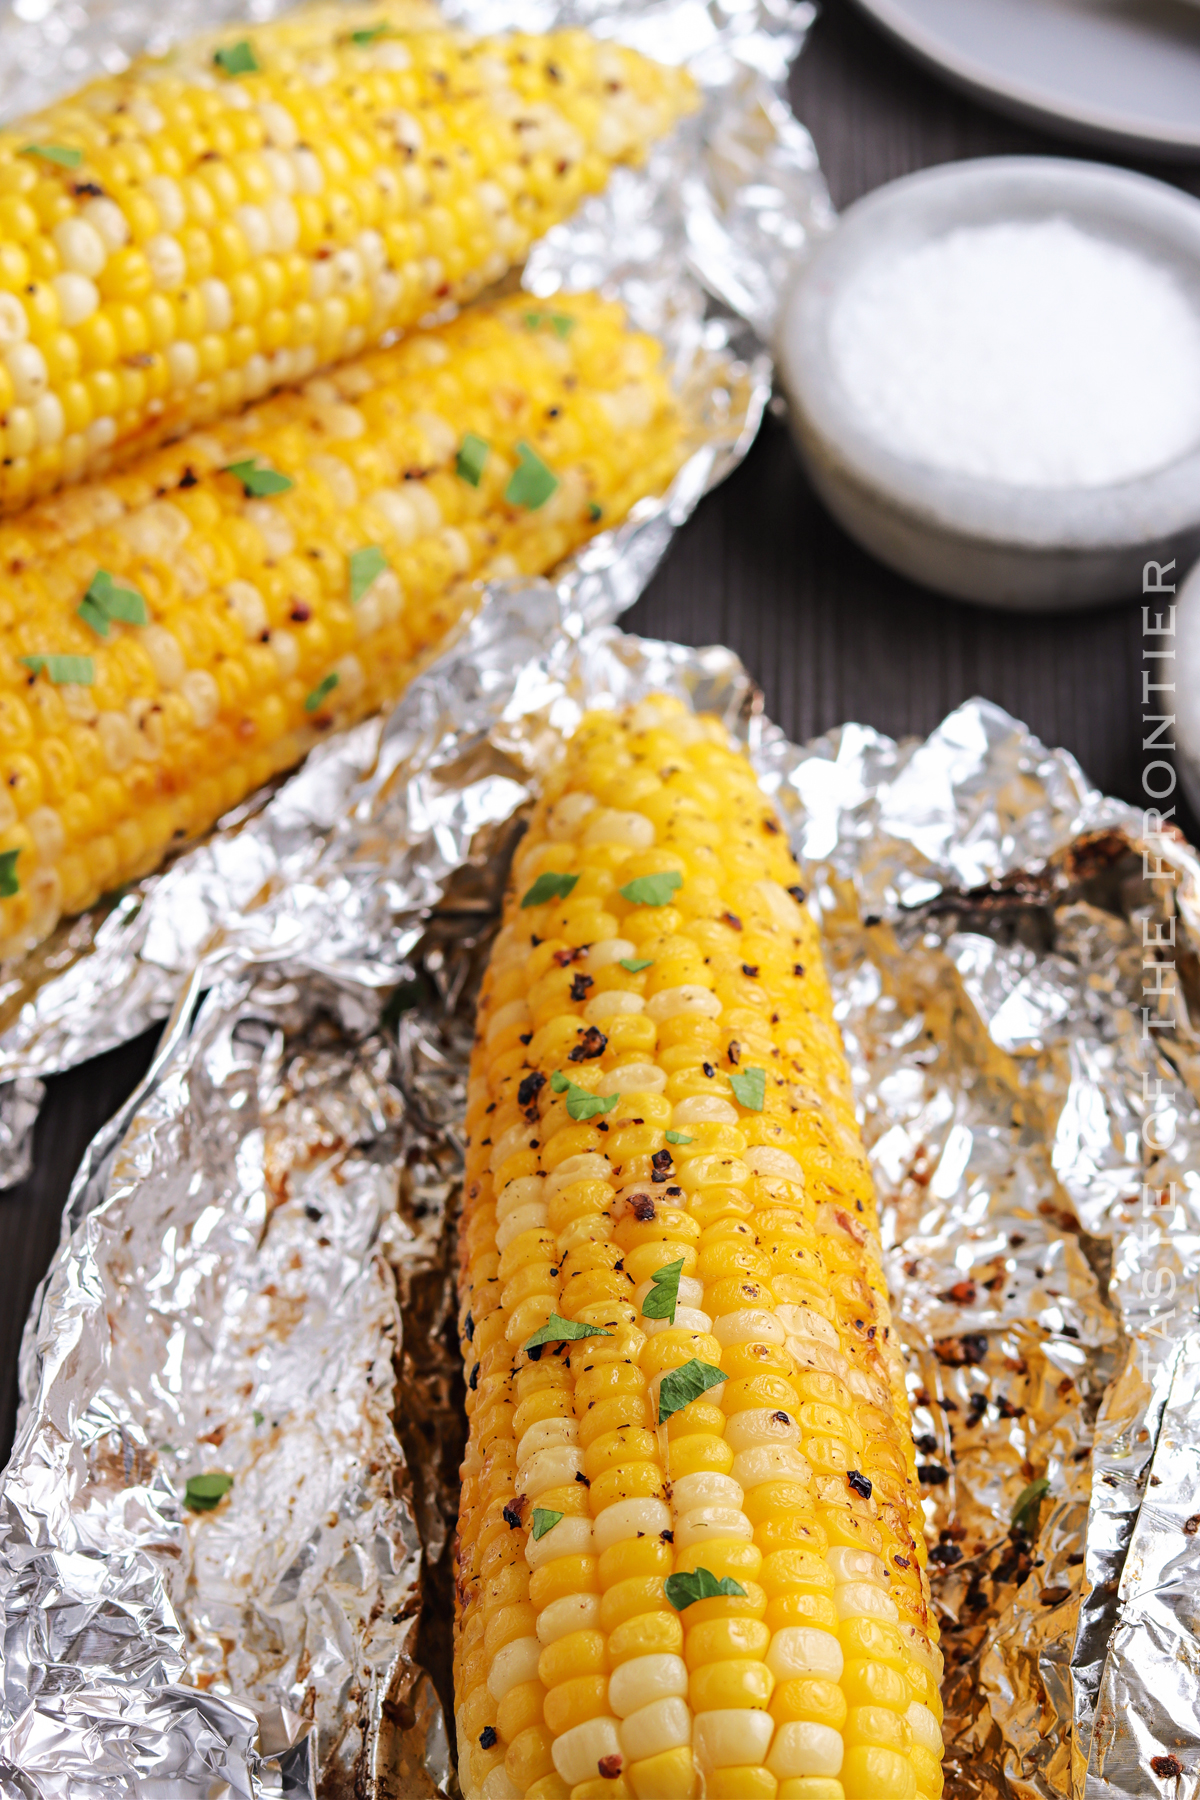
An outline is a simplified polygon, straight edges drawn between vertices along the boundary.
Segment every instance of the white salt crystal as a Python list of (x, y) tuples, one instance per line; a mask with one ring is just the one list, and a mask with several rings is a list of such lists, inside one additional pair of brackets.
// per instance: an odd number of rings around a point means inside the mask
[(830, 321), (832, 366), (870, 434), (899, 456), (934, 467), (1010, 484), (1046, 488), (1101, 485), (1133, 478), (1162, 466), (1200, 441), (1200, 317), (1171, 271), (1132, 250), (1056, 219), (958, 228), (924, 245), (870, 265), (847, 284)]

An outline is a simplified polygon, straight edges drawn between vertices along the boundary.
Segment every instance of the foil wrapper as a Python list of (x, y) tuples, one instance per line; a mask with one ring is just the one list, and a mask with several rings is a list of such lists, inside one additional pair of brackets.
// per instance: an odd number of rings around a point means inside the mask
[[(898, 744), (856, 724), (800, 749), (763, 718), (753, 682), (731, 653), (637, 640), (587, 616), (571, 587), (514, 583), (492, 592), (457, 647), (417, 682), (388, 721), (301, 874), (226, 925), (191, 975), (147, 1081), (93, 1147), (73, 1192), (63, 1246), (24, 1348), (22, 1430), (0, 1493), (0, 1606), (4, 1614), (0, 1793), (451, 1795), (446, 1584), (462, 1418), (452, 1339), (449, 1268), (472, 1003), (510, 849), (539, 776), (584, 710), (666, 690), (720, 716), (745, 742), (800, 857), (823, 934), (881, 1202), (889, 1277), (905, 1344), (946, 1663), (948, 1789), (954, 1795), (1135, 1795), (1188, 1790), (1198, 1741), (1194, 1641), (1200, 1333), (1194, 1312), (1195, 1182), (1187, 1167), (1200, 1116), (1187, 990), (1194, 983), (1198, 869), (1187, 845), (1162, 839), (1160, 873), (1145, 879), (1139, 815), (1091, 790), (1076, 765), (984, 700), (961, 707), (923, 744)], [(1181, 989), (1150, 1034), (1141, 995), (1146, 925), (1175, 938)], [(215, 1510), (195, 1512), (196, 1477), (233, 1478)]]

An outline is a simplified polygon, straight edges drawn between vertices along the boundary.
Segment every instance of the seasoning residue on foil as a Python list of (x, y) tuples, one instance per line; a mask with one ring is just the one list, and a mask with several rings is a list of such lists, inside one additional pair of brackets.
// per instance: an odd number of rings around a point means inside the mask
[[(1145, 1166), (1141, 1150), (1141, 917), (1174, 917), (1186, 949), (1197, 883), (1188, 850), (1171, 849), (1181, 882), (1144, 883), (1132, 812), (1090, 791), (1076, 767), (985, 701), (965, 705), (922, 745), (900, 745), (853, 725), (801, 751), (761, 718), (750, 679), (730, 653), (660, 645), (585, 626), (568, 596), (537, 582), (493, 594), (456, 651), (421, 679), (397, 710), (304, 879), (232, 923), (183, 998), (145, 1087), (90, 1153), (25, 1364), (22, 1433), (0, 1500), (0, 1601), (7, 1625), (0, 1791), (59, 1796), (120, 1776), (134, 1791), (231, 1792), (447, 1793), (445, 1548), (453, 1525), (459, 1404), (448, 1332), (452, 1204), (472, 993), (515, 823), (555, 744), (585, 708), (667, 689), (720, 714), (745, 740), (788, 825), (821, 922), (883, 1204), (890, 1278), (905, 1337), (944, 1648), (951, 1794), (1079, 1794), (1090, 1747), (1097, 1793), (1162, 1792), (1152, 1764), (1193, 1728), (1190, 1683), (1172, 1674), (1195, 1590), (1195, 1539), (1178, 1520), (1196, 1442), (1192, 1313), (1125, 1302)], [(1157, 1037), (1155, 1075), (1173, 1085), (1184, 1144), (1200, 1113), (1163, 1050), (1190, 1074), (1187, 1025)], [(233, 1477), (211, 1511), (188, 1508), (190, 1477)], [(1162, 1502), (1141, 1508), (1161, 1419)], [(407, 973), (388, 995), (374, 961), (385, 942)], [(1161, 1346), (1148, 1378), (1128, 1358), (1147, 1329)], [(1154, 1698), (1137, 1673), (1156, 1647)]]

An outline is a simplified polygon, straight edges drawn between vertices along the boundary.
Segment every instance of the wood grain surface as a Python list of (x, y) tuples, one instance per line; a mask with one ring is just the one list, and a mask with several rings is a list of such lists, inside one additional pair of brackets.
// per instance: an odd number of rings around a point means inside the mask
[[(984, 694), (1026, 721), (1047, 743), (1069, 747), (1098, 786), (1137, 802), (1140, 762), (1140, 620), (1136, 600), (1094, 612), (1051, 617), (990, 612), (938, 598), (887, 571), (855, 546), (828, 517), (806, 484), (783, 423), (771, 417), (742, 469), (703, 505), (678, 538), (651, 587), (625, 621), (631, 630), (694, 644), (723, 642), (735, 648), (764, 687), (768, 710), (793, 738), (803, 739), (853, 719), (893, 735), (926, 734), (957, 703)], [(834, 202), (840, 208), (882, 183), (925, 166), (975, 156), (1022, 153), (1080, 156), (1087, 151), (992, 114), (911, 63), (845, 0), (827, 0), (791, 79), (792, 103), (815, 139)], [(152, 1055), (154, 1034), (53, 1081), (37, 1131), (34, 1172), (27, 1182), (0, 1197), (0, 1454), (7, 1455), (16, 1403), (16, 1365), (21, 1332), (33, 1294), (58, 1241), (60, 1213), (79, 1159), (92, 1134), (132, 1089)], [(1200, 169), (1138, 165), (1197, 194)]]

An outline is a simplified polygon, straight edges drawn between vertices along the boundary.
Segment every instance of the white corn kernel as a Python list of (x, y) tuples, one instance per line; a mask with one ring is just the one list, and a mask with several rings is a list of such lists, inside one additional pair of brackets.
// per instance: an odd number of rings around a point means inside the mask
[(495, 1239), (497, 1251), (502, 1253), (513, 1240), (527, 1230), (547, 1226), (547, 1208), (544, 1203), (534, 1203), (525, 1207), (517, 1208), (498, 1224)]
[(774, 1633), (765, 1661), (778, 1682), (804, 1676), (816, 1677), (835, 1682), (840, 1681), (844, 1668), (844, 1657), (839, 1641), (833, 1633), (810, 1627), (786, 1627)]
[(65, 417), (61, 401), (55, 393), (49, 392), (41, 395), (33, 404), (34, 421), (39, 443), (43, 447), (50, 448), (60, 443), (65, 435)]
[(108, 767), (115, 774), (119, 774), (129, 767), (138, 755), (139, 747), (137, 734), (124, 713), (116, 711), (105, 711), (100, 713), (97, 723), (98, 734)]
[(615, 1716), (623, 1719), (648, 1703), (673, 1697), (684, 1698), (688, 1692), (688, 1668), (682, 1658), (674, 1654), (656, 1653), (630, 1659), (616, 1668), (609, 1681), (609, 1705)]
[(808, 1484), (812, 1474), (811, 1466), (801, 1452), (790, 1444), (778, 1445), (763, 1444), (739, 1453), (735, 1458), (731, 1476), (748, 1491), (767, 1482), (783, 1480)]
[(532, 1500), (549, 1489), (569, 1485), (575, 1481), (577, 1474), (583, 1474), (583, 1453), (575, 1447), (565, 1445), (537, 1452), (519, 1471), (516, 1480), (516, 1491)]
[(661, 1024), (674, 1017), (685, 1015), (719, 1018), (722, 1010), (721, 1002), (712, 991), (697, 984), (689, 983), (663, 990), (651, 998), (646, 1007), (646, 1013), (656, 1023)]
[(155, 624), (150, 624), (140, 630), (139, 641), (149, 657), (154, 668), (156, 677), (164, 688), (174, 690), (180, 686), (187, 671), (182, 651), (174, 635), (165, 627)]
[(620, 961), (637, 959), (637, 947), (633, 942), (617, 937), (590, 945), (586, 953), (587, 968), (596, 970)]
[(4, 359), (11, 379), (16, 400), (19, 404), (32, 405), (47, 389), (49, 382), (48, 370), (42, 352), (32, 343), (26, 341), (13, 344), (4, 353)]
[(290, 554), (295, 547), (295, 533), (285, 513), (271, 501), (249, 499), (244, 502), (242, 509), (243, 516), (254, 526), (262, 538), (266, 555), (269, 560), (278, 560)]
[(173, 292), (182, 287), (186, 280), (187, 271), (186, 258), (182, 247), (176, 238), (166, 232), (155, 235), (148, 239), (143, 247), (156, 288), (164, 292)]
[(772, 1739), (773, 1721), (769, 1713), (751, 1708), (732, 1708), (708, 1711), (694, 1716), (693, 1744), (700, 1767), (719, 1768), (759, 1765), (763, 1762)]
[(220, 710), (220, 691), (214, 678), (206, 670), (190, 670), (181, 683), (181, 691), (192, 712), (196, 727), (201, 730), (207, 729), (215, 722)]
[(736, 1109), (728, 1102), (717, 1096), (701, 1096), (689, 1097), (673, 1106), (672, 1125), (679, 1128), (685, 1128), (691, 1124), (710, 1122), (737, 1126), (739, 1116)]
[(547, 1647), (561, 1638), (577, 1631), (598, 1629), (600, 1622), (600, 1597), (588, 1592), (563, 1597), (545, 1606), (539, 1614), (536, 1628), (539, 1641), (543, 1647)]
[(603, 992), (587, 1002), (581, 1015), (586, 1024), (602, 1025), (607, 1020), (617, 1016), (638, 1014), (643, 1011), (645, 1003), (641, 996), (624, 990), (617, 989)]
[(633, 850), (644, 850), (653, 846), (656, 834), (653, 823), (640, 813), (602, 808), (592, 813), (587, 822), (582, 838), (584, 846), (611, 844)]
[(535, 1636), (512, 1640), (496, 1653), (488, 1672), (487, 1685), (492, 1698), (499, 1703), (514, 1686), (536, 1678), (542, 1648)]
[(909, 1704), (905, 1714), (914, 1744), (941, 1760), (943, 1752), (942, 1734), (935, 1715), (928, 1707), (914, 1701)]
[(71, 328), (85, 321), (98, 308), (100, 295), (93, 281), (81, 273), (67, 271), (53, 277), (52, 284), (58, 296), (61, 322), (64, 327)]
[(666, 1076), (664, 1071), (651, 1064), (636, 1063), (624, 1065), (610, 1071), (601, 1078), (594, 1091), (603, 1096), (614, 1093), (629, 1095), (639, 1093), (658, 1094), (665, 1088)]
[(284, 628), (278, 628), (271, 631), (270, 646), (282, 679), (290, 679), (297, 671), (300, 659), (298, 646), (295, 636)]
[(619, 1773), (624, 1763), (618, 1724), (614, 1718), (602, 1717), (590, 1720), (563, 1733), (553, 1742), (551, 1753), (555, 1767), (562, 1780), (570, 1787), (596, 1779), (599, 1765), (603, 1760), (607, 1767)]
[(592, 1554), (595, 1547), (591, 1520), (577, 1515), (567, 1515), (539, 1539), (528, 1536), (525, 1547), (525, 1559), (531, 1571), (563, 1557)]
[(282, 104), (272, 100), (258, 101), (257, 109), (265, 130), (268, 143), (277, 149), (285, 151), (294, 147), (299, 141), (299, 130), (290, 114)]
[(826, 1554), (826, 1561), (833, 1574), (836, 1583), (841, 1584), (866, 1581), (885, 1588), (887, 1584), (886, 1570), (880, 1558), (871, 1552), (844, 1547), (832, 1547)]
[(617, 1502), (601, 1511), (592, 1524), (597, 1553), (601, 1553), (612, 1545), (642, 1535), (657, 1535), (672, 1528), (672, 1518), (668, 1509), (662, 1502), (649, 1498), (637, 1498)]
[(778, 1727), (765, 1765), (780, 1780), (808, 1777), (835, 1778), (841, 1773), (843, 1758), (843, 1740), (841, 1734), (829, 1727), (812, 1722), (789, 1722)]
[(799, 1444), (799, 1426), (786, 1413), (764, 1409), (748, 1409), (734, 1415), (727, 1423), (725, 1439), (735, 1454), (766, 1444)]
[(524, 1800), (524, 1794), (510, 1778), (503, 1764), (497, 1764), (488, 1773), (479, 1790), (479, 1800)]
[(267, 213), (259, 206), (244, 204), (234, 209), (233, 218), (245, 237), (252, 258), (260, 258), (269, 254), (272, 248), (272, 229)]
[[(575, 836), (587, 815), (596, 807), (597, 803), (593, 797), (584, 793), (572, 792), (563, 796), (554, 803), (547, 814), (546, 825), (547, 836), (553, 841), (567, 841)], [(635, 946), (630, 945), (628, 954), (635, 954)]]
[[(129, 238), (129, 227), (120, 209), (112, 200), (102, 197), (97, 197), (89, 200), (82, 210), (82, 218), (98, 234), (105, 252), (105, 262), (108, 254), (124, 247)], [(99, 273), (99, 269), (92, 269), (81, 267), (80, 272), (87, 274)]]
[(775, 1315), (763, 1309), (742, 1310), (724, 1315), (716, 1321), (713, 1334), (725, 1349), (747, 1343), (784, 1344), (785, 1334)]
[(549, 1418), (536, 1422), (528, 1427), (517, 1445), (516, 1464), (519, 1469), (535, 1454), (542, 1450), (558, 1446), (574, 1446), (578, 1440), (578, 1424), (573, 1419)]
[(684, 1698), (668, 1697), (644, 1705), (624, 1718), (620, 1727), (621, 1746), (627, 1760), (634, 1763), (689, 1744), (692, 1736), (692, 1716)]
[(725, 1475), (709, 1471), (701, 1471), (672, 1481), (672, 1501), (677, 1513), (682, 1514), (699, 1505), (718, 1505), (740, 1510), (745, 1495), (738, 1482)]
[(228, 584), (225, 590), (226, 597), (247, 639), (253, 640), (261, 637), (262, 632), (268, 628), (268, 616), (266, 606), (258, 589), (248, 581), (237, 579)]
[(269, 247), (276, 254), (287, 254), (295, 249), (300, 233), (299, 218), (294, 205), (284, 192), (271, 197), (264, 210), (269, 234)]
[(709, 1542), (739, 1539), (749, 1542), (753, 1540), (753, 1527), (747, 1517), (740, 1510), (704, 1504), (677, 1518), (674, 1528), (674, 1542), (677, 1550), (686, 1550)]
[(164, 233), (177, 233), (187, 223), (187, 210), (181, 189), (175, 180), (165, 175), (155, 175), (144, 183), (144, 190), (154, 204)]
[(865, 1617), (895, 1624), (899, 1616), (896, 1604), (888, 1594), (869, 1582), (856, 1581), (835, 1587), (834, 1602), (840, 1620), (844, 1621), (859, 1617)]
[(63, 220), (54, 228), (52, 236), (65, 270), (92, 279), (101, 273), (108, 259), (108, 249), (104, 238), (94, 224), (85, 218), (74, 217)]
[(206, 330), (211, 333), (223, 333), (231, 328), (233, 316), (232, 300), (229, 289), (225, 282), (216, 277), (207, 277), (198, 284), (198, 292), (204, 308)]

